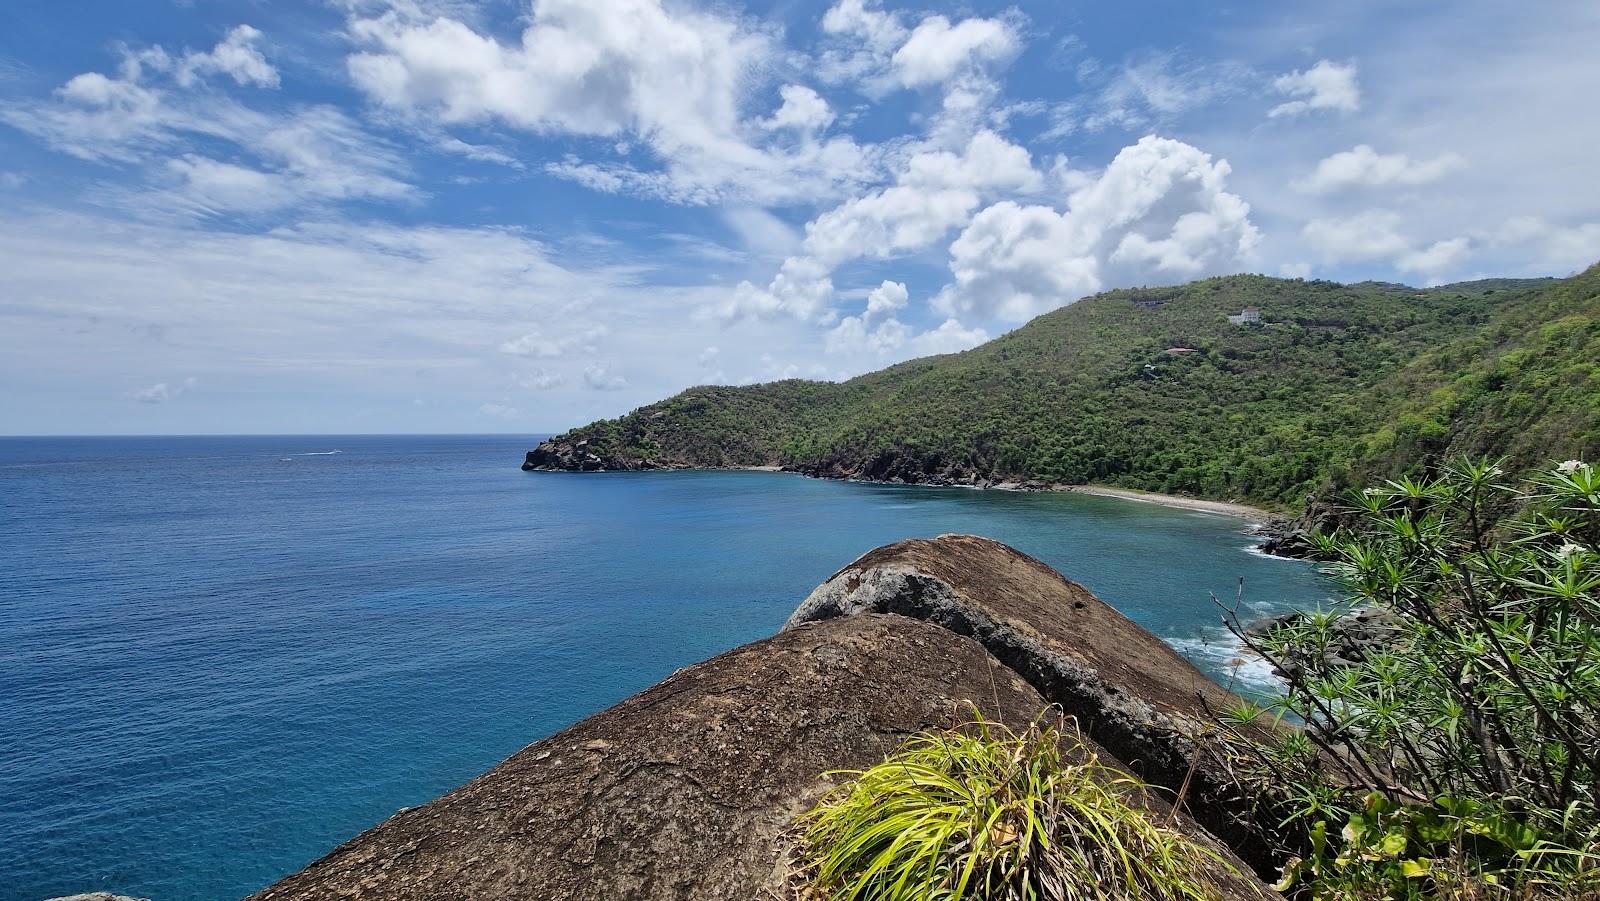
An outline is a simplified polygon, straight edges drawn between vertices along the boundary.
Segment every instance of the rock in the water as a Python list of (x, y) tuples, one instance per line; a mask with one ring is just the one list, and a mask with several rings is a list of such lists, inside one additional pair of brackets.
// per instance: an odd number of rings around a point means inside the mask
[[(1375, 607), (1358, 607), (1338, 617), (1330, 626), (1330, 640), (1321, 655), (1323, 664), (1331, 669), (1363, 662), (1374, 652), (1393, 648), (1400, 637), (1401, 621), (1391, 612)], [(1306, 614), (1300, 611), (1292, 611), (1251, 623), (1246, 629), (1247, 636), (1262, 637), (1300, 622)], [(1303, 660), (1280, 660), (1280, 670), (1296, 671), (1303, 664)]]

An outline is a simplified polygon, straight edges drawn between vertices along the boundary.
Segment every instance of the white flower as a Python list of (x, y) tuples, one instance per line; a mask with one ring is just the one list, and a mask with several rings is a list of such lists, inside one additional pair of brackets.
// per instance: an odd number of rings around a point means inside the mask
[(1493, 466), (1488, 470), (1488, 475), (1492, 477), (1498, 477), (1504, 475), (1504, 470), (1498, 466)]
[(1557, 465), (1556, 471), (1562, 474), (1571, 474), (1580, 469), (1587, 469), (1588, 465), (1580, 460), (1572, 459), (1563, 462)]
[(1375, 496), (1382, 493), (1381, 489), (1374, 487), (1368, 487), (1363, 489), (1363, 494), (1367, 496)]
[(1584, 551), (1579, 545), (1571, 543), (1565, 543), (1557, 551), (1557, 556), (1564, 561), (1569, 559)]

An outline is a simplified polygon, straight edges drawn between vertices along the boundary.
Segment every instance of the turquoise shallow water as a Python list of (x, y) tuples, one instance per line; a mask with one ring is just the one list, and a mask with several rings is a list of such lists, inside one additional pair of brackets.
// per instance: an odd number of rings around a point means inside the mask
[(237, 898), (300, 866), (400, 807), (420, 803), (462, 782), (518, 749), (695, 661), (773, 632), (814, 585), (866, 549), (905, 537), (969, 531), (1003, 540), (1058, 567), (1225, 679), (1233, 649), (1220, 631), (1208, 590), (1230, 598), (1241, 576), (1254, 613), (1325, 599), (1332, 589), (1310, 566), (1254, 555), (1240, 520), (1106, 498), (861, 485), (751, 472), (567, 475), (517, 471), (531, 439), (496, 437), (316, 437), (0, 440), (0, 901), (31, 901), (68, 892), (108, 890), (166, 901)]

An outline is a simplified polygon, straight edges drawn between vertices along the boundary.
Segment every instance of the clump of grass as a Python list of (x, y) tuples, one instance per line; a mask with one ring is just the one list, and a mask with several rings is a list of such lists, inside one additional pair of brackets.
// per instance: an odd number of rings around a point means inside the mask
[(1139, 805), (1144, 783), (1100, 764), (1075, 733), (1036, 723), (1021, 733), (980, 719), (962, 729), (918, 734), (880, 764), (863, 771), (848, 771), (855, 779), (833, 791), (801, 819), (800, 865), (806, 882), (805, 897), (830, 901), (1114, 901), (1211, 901), (1221, 894), (1205, 873), (1210, 869), (1232, 869), (1219, 856), (1189, 839)]

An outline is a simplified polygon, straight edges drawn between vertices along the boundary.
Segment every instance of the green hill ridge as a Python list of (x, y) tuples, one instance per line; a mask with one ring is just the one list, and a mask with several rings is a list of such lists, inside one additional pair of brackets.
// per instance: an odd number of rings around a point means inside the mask
[[(1177, 286), (1109, 291), (1045, 314), (1011, 332), (967, 352), (917, 359), (839, 383), (793, 380), (743, 387), (699, 386), (616, 419), (600, 420), (552, 439), (530, 452), (524, 468), (590, 470), (775, 466), (819, 476), (928, 484), (1097, 484), (1290, 508), (1349, 484), (1402, 474), (1458, 452), (1503, 455), (1519, 465), (1600, 451), (1600, 269), (1599, 265), (1568, 279), (1494, 279), (1421, 289), (1372, 281), (1353, 285), (1239, 274)], [(1228, 316), (1258, 308), (1260, 324), (1234, 323)]]

